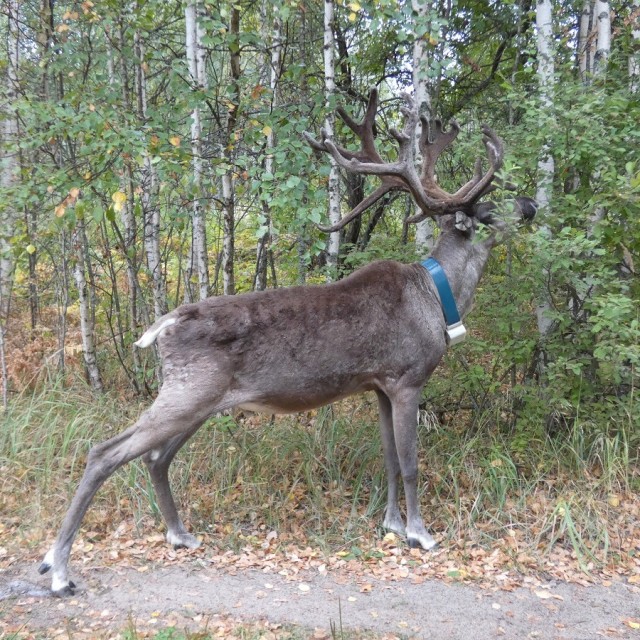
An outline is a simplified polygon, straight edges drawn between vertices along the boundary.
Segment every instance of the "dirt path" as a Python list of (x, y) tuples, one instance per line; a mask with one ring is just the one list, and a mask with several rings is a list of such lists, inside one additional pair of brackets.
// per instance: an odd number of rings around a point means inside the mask
[(369, 578), (366, 583), (355, 583), (352, 577), (338, 572), (325, 575), (298, 575), (293, 581), (277, 574), (250, 570), (231, 573), (197, 563), (186, 562), (180, 566), (139, 570), (132, 568), (87, 568), (73, 573), (80, 587), (74, 597), (62, 600), (47, 596), (47, 580), (38, 576), (34, 565), (13, 567), (0, 575), (0, 637), (20, 628), (53, 635), (56, 629), (65, 629), (74, 633), (68, 637), (105, 637), (133, 623), (138, 631), (169, 626), (195, 631), (227, 624), (229, 615), (236, 620), (266, 620), (272, 623), (300, 625), (308, 630), (309, 637), (327, 638), (332, 622), (345, 630), (366, 630), (401, 638), (450, 639), (491, 638), (581, 640), (604, 637), (639, 637), (640, 633), (629, 620), (640, 618), (640, 594), (636, 586), (616, 582), (609, 587), (552, 583), (531, 589), (519, 588), (512, 591), (489, 590), (462, 584), (448, 584), (435, 580), (422, 583), (377, 581)]

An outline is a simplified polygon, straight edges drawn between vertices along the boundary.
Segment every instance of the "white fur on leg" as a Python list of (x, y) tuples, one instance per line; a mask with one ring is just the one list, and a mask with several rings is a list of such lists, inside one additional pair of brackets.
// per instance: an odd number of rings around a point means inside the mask
[(46, 571), (47, 570), (53, 566), (54, 561), (55, 547), (53, 547), (46, 553), (42, 562), (42, 568), (46, 567)]
[(52, 584), (51, 588), (54, 593), (64, 593), (70, 586), (69, 582), (66, 576), (61, 576), (58, 572), (54, 570), (52, 580)]
[(430, 550), (437, 547), (437, 543), (434, 538), (430, 535), (424, 527), (412, 529), (408, 527), (406, 533), (408, 542), (411, 547), (416, 547), (418, 546), (425, 550)]
[(399, 511), (392, 511), (387, 507), (383, 523), (383, 527), (388, 530), (392, 531), (401, 535), (405, 535), (406, 529), (403, 520)]
[(190, 548), (194, 549), (199, 547), (201, 543), (192, 535), (188, 533), (183, 533), (177, 534), (171, 531), (167, 531), (166, 538), (167, 542), (175, 547), (183, 547)]

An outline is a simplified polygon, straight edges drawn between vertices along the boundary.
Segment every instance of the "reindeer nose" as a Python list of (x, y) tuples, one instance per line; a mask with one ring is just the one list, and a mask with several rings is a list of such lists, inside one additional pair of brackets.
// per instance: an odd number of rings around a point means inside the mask
[(528, 222), (534, 219), (537, 213), (539, 204), (532, 198), (524, 196), (521, 196), (516, 199), (518, 203), (523, 220)]

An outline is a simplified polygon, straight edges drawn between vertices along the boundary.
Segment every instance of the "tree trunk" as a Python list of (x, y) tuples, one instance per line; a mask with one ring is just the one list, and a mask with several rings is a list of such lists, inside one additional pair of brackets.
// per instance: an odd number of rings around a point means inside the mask
[(594, 65), (595, 47), (596, 43), (593, 32), (594, 20), (594, 0), (585, 0), (583, 6), (579, 22), (578, 41), (577, 52), (580, 77), (583, 83), (587, 83), (594, 69)]
[(632, 37), (632, 44), (631, 51), (629, 55), (628, 67), (630, 92), (636, 93), (640, 87), (640, 0), (633, 0), (632, 7), (632, 29), (631, 33)]
[(224, 216), (223, 231), (223, 258), (222, 262), (223, 280), (223, 294), (232, 296), (235, 292), (234, 264), (235, 256), (235, 197), (234, 172), (234, 153), (237, 122), (239, 113), (240, 91), (239, 80), (241, 76), (239, 35), (240, 31), (240, 9), (234, 6), (231, 12), (229, 35), (229, 42), (231, 89), (230, 104), (228, 112), (226, 139), (224, 154), (227, 166), (226, 172), (222, 177), (222, 189)]
[[(201, 115), (200, 108), (196, 105), (192, 113), (191, 138), (193, 177), (192, 245), (192, 253), (198, 278), (198, 296), (201, 301), (209, 295), (209, 285), (208, 262), (206, 235), (206, 228), (203, 203), (203, 148)], [(198, 16), (199, 3), (195, 0), (190, 0), (185, 9), (186, 39), (186, 51), (192, 86), (199, 91), (206, 89), (205, 53), (202, 44), (202, 29), (199, 25)]]
[[(335, 120), (334, 111), (335, 79), (334, 46), (334, 0), (325, 0), (324, 5), (324, 64), (325, 86), (325, 100), (327, 112), (325, 123), (325, 127), (328, 137), (333, 137)], [(338, 166), (334, 158), (330, 155), (330, 172), (328, 182), (329, 216), (331, 224), (339, 222), (341, 218), (341, 209), (339, 185), (339, 171)], [(328, 264), (334, 271), (337, 267), (340, 245), (340, 231), (330, 233), (328, 245)]]
[[(264, 230), (257, 243), (256, 268), (256, 274), (254, 284), (254, 290), (264, 290), (267, 286), (268, 256), (272, 232), (272, 220), (269, 202), (263, 201), (262, 206), (263, 213), (262, 226)], [(280, 59), (282, 46), (281, 37), (281, 22), (278, 12), (277, 5), (273, 5), (274, 13), (270, 55), (266, 56), (268, 64), (269, 84), (271, 99), (270, 111), (272, 114), (278, 104), (278, 83), (280, 71)], [(271, 126), (266, 139), (264, 169), (266, 174), (273, 174), (273, 151), (275, 147), (275, 136)], [(268, 24), (266, 7), (264, 2), (265, 25)]]
[[(414, 39), (413, 52), (413, 81), (414, 97), (420, 114), (432, 119), (432, 99), (428, 72), (431, 64), (428, 47), (428, 39), (417, 35)], [(434, 246), (434, 231), (435, 223), (433, 219), (427, 218), (416, 225), (415, 243), (418, 254), (425, 258)], [(432, 3), (419, 0), (412, 0), (412, 8), (416, 16), (416, 26), (421, 26), (430, 22), (432, 8)], [(419, 153), (419, 141), (422, 127), (419, 123), (416, 129), (416, 139), (415, 143), (416, 157)], [(419, 215), (420, 211), (417, 207), (415, 212)], [(422, 159), (417, 157), (418, 162)]]
[[(538, 61), (538, 68), (537, 72), (539, 84), (540, 102), (544, 114), (543, 118), (550, 119), (554, 104), (554, 76), (555, 72), (554, 61), (552, 5), (550, 0), (538, 0), (536, 14)], [(536, 194), (536, 198), (542, 214), (542, 224), (544, 225), (544, 215), (548, 214), (551, 204), (553, 183), (555, 168), (554, 158), (551, 152), (551, 141), (547, 138), (543, 143), (538, 164), (538, 184)], [(551, 329), (552, 321), (546, 316), (551, 306), (546, 292), (538, 303), (537, 312), (538, 330), (541, 337), (545, 337)]]
[[(153, 287), (154, 317), (155, 321), (167, 311), (166, 288), (162, 271), (160, 244), (160, 213), (157, 201), (157, 195), (158, 177), (150, 154), (147, 150), (144, 155), (141, 184), (142, 192), (141, 196), (143, 209), (144, 244), (147, 260), (147, 266), (151, 276)], [(138, 115), (143, 124), (147, 121), (147, 87), (143, 45), (140, 34), (136, 32), (134, 36), (134, 43), (137, 61), (136, 70), (136, 87)]]
[(94, 391), (99, 392), (103, 390), (102, 382), (98, 366), (95, 345), (95, 327), (93, 315), (91, 308), (91, 299), (85, 274), (85, 255), (88, 251), (85, 224), (82, 216), (78, 216), (72, 241), (75, 257), (74, 276), (79, 296), (80, 324), (84, 359), (87, 376), (90, 385)]
[[(6, 7), (7, 11), (8, 45), (8, 59), (6, 63), (6, 87), (7, 103), (0, 147), (1, 186), (8, 190), (12, 188), (18, 179), (19, 169), (18, 154), (15, 147), (18, 141), (18, 123), (15, 105), (18, 94), (19, 30), (19, 0), (8, 0)], [(0, 323), (4, 326), (8, 318), (14, 270), (14, 261), (9, 240), (14, 234), (19, 211), (8, 202), (0, 211)]]
[(66, 365), (65, 358), (66, 337), (67, 329), (67, 311), (69, 304), (68, 259), (68, 245), (66, 229), (63, 227), (60, 233), (60, 249), (61, 261), (60, 266), (57, 270), (57, 292), (58, 314), (58, 353), (58, 370), (63, 373)]
[(611, 27), (610, 8), (609, 3), (601, 0), (596, 0), (595, 5), (596, 24), (597, 34), (597, 42), (595, 58), (595, 71), (596, 75), (600, 75), (605, 72), (611, 52)]

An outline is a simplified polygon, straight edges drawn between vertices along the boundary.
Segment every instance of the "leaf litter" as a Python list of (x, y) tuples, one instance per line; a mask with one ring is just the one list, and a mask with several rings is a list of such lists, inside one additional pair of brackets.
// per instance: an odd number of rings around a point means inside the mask
[[(572, 583), (587, 587), (597, 584), (607, 587), (622, 580), (640, 595), (640, 532), (625, 530), (628, 554), (616, 556), (615, 563), (585, 565), (571, 548), (557, 543), (549, 552), (535, 556), (528, 550), (521, 551), (518, 543), (519, 533), (512, 530), (489, 546), (482, 546), (471, 540), (445, 541), (439, 551), (431, 552), (408, 548), (401, 537), (389, 532), (382, 537), (360, 538), (356, 546), (332, 552), (293, 540), (291, 534), (281, 534), (267, 528), (235, 536), (233, 545), (228, 543), (229, 526), (219, 526), (200, 536), (204, 544), (198, 549), (172, 549), (160, 533), (145, 533), (155, 525), (150, 517), (140, 523), (130, 519), (122, 521), (110, 535), (92, 530), (79, 534), (73, 549), (72, 562), (88, 568), (107, 568), (116, 572), (128, 569), (151, 574), (155, 568), (189, 565), (214, 568), (229, 575), (238, 575), (249, 570), (261, 572), (265, 577), (263, 588), (252, 595), (261, 599), (274, 589), (268, 575), (278, 575), (297, 586), (298, 595), (316, 595), (308, 577), (315, 575), (331, 575), (336, 584), (353, 584), (354, 593), (345, 604), (355, 603), (386, 584), (421, 584), (429, 580), (473, 585), (488, 592), (509, 592), (521, 587), (528, 588), (539, 599), (551, 603), (564, 600), (553, 588), (560, 583)], [(236, 616), (209, 616), (187, 609), (165, 616), (158, 610), (145, 620), (135, 620), (136, 632), (140, 638), (158, 628), (177, 627), (186, 622), (201, 624), (212, 636), (233, 638), (241, 619)], [(3, 542), (0, 552), (0, 571), (28, 561), (37, 563), (52, 541), (42, 544), (41, 529), (27, 530), (10, 521), (0, 525)], [(121, 612), (93, 609), (80, 598), (60, 602), (59, 607), (74, 606), (82, 611), (82, 625), (74, 630), (74, 638), (95, 637), (98, 629), (112, 629)], [(20, 597), (11, 604), (14, 624), (0, 617), (0, 636), (32, 637), (25, 622), (39, 598)], [(287, 638), (289, 631), (283, 628), (272, 628), (265, 622), (263, 637)], [(640, 623), (633, 612), (619, 623), (626, 629), (636, 631)], [(611, 627), (602, 631), (606, 637), (620, 633), (620, 629)], [(62, 629), (50, 629), (52, 639), (62, 635)], [(238, 549), (235, 543), (244, 537), (244, 544)], [(236, 609), (243, 609), (246, 604), (239, 600)], [(379, 614), (372, 609), (370, 618), (375, 619)], [(322, 638), (322, 629), (314, 637)]]

